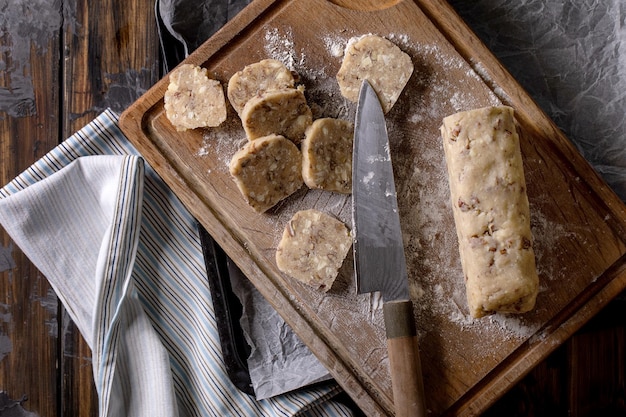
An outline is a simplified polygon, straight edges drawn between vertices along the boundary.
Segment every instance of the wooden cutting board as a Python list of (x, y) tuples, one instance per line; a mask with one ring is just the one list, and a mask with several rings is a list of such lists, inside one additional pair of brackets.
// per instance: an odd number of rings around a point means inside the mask
[[(474, 415), (481, 412), (626, 287), (626, 208), (583, 158), (443, 0), (405, 0), (400, 2), (346, 1), (349, 7), (321, 0), (257, 0), (184, 61), (206, 67), (222, 84), (245, 65), (267, 58), (279, 59), (299, 74), (315, 117), (327, 116), (354, 119), (355, 105), (342, 99), (335, 78), (348, 39), (371, 32), (388, 38), (412, 56), (416, 71), (394, 108), (387, 116), (412, 293), (422, 353), (428, 407), (433, 415)], [(377, 295), (355, 295), (351, 257), (347, 259), (332, 290), (324, 295), (281, 274), (274, 261), (275, 249), (286, 224), (296, 211), (312, 207), (332, 214), (351, 225), (351, 204), (348, 196), (304, 188), (270, 211), (260, 215), (245, 204), (226, 168), (234, 152), (246, 141), (239, 119), (231, 107), (227, 121), (221, 127), (177, 133), (164, 115), (162, 98), (169, 82), (167, 75), (123, 114), (120, 124), (130, 140), (222, 247), (318, 357), (363, 410), (370, 416), (393, 414), (392, 396), (382, 319), (381, 301)], [(467, 308), (439, 128), (442, 118), (457, 111), (504, 103), (515, 108), (520, 130), (537, 264), (542, 286), (534, 312), (519, 316), (498, 315), (471, 320)]]

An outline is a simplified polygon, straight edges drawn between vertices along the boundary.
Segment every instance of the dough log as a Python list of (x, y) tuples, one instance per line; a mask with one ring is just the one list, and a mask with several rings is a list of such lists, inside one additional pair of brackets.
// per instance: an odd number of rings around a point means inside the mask
[(539, 280), (536, 270), (530, 225), (530, 214), (518, 135), (512, 107), (501, 106), (483, 108), (455, 114), (444, 118), (441, 132), (448, 172), (453, 211), (466, 287), (468, 306), (473, 317), (480, 317), (497, 312), (525, 313), (535, 306)]

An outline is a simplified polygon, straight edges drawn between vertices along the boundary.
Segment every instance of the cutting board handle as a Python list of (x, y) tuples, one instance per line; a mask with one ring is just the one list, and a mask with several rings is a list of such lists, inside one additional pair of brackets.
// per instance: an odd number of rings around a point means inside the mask
[(403, 0), (329, 0), (329, 2), (342, 7), (354, 10), (365, 11), (371, 11), (382, 10), (393, 6), (401, 2)]

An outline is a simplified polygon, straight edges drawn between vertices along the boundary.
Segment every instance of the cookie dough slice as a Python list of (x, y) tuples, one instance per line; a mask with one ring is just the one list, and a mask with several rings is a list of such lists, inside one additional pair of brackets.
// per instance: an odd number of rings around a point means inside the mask
[(329, 118), (316, 119), (306, 131), (305, 138), (302, 142), (301, 146), (303, 157), (303, 169), (302, 173), (304, 181), (309, 188), (349, 194), (352, 188), (352, 167), (353, 127), (351, 123), (344, 120)]
[(208, 78), (206, 69), (190, 64), (184, 64), (172, 71), (169, 77), (169, 84), (164, 96), (164, 106), (167, 118), (179, 132), (202, 127), (216, 127), (226, 120), (227, 114), (223, 88), (218, 80)]
[(276, 135), (270, 135), (248, 143), (233, 156), (229, 166), (229, 170), (246, 201), (258, 212), (264, 212), (299, 189), (303, 184), (301, 173), (302, 161), (301, 153), (295, 144), (282, 136)]
[(374, 35), (366, 35), (349, 41), (346, 47), (342, 64), (336, 76), (342, 95), (352, 102), (357, 102), (360, 88), (363, 80), (367, 79), (377, 93), (385, 114), (393, 107), (412, 74), (414, 68), (411, 58), (397, 46), (387, 39)]
[(512, 107), (501, 106), (483, 108), (455, 114), (444, 118), (441, 133), (449, 177), (449, 183), (462, 265), (465, 277), (467, 299), (471, 315), (476, 318), (496, 312), (523, 313), (532, 309), (535, 304), (539, 281), (536, 269), (530, 225), (530, 213), (519, 141)]
[(239, 116), (240, 116), (246, 103), (255, 96), (260, 95), (267, 91), (278, 90), (294, 87), (294, 78), (291, 72), (282, 62), (272, 59), (267, 59), (248, 65), (233, 75), (229, 80), (227, 90), (228, 99)]
[(288, 275), (308, 285), (325, 292), (329, 290), (336, 279), (340, 268), (352, 244), (352, 239), (349, 231), (343, 223), (330, 215), (313, 209), (298, 211), (288, 223), (284, 231), (276, 252), (276, 260), (278, 268)]
[(300, 143), (306, 130), (312, 124), (312, 113), (301, 88), (288, 89), (268, 91), (261, 95), (253, 98), (247, 102), (241, 114), (242, 123), (248, 139), (253, 140), (271, 134), (281, 135), (291, 140), (296, 144)]

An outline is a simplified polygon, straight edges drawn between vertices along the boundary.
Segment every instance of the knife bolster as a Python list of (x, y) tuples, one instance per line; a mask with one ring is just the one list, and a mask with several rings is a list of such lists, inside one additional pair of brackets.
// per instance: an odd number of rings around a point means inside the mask
[(383, 313), (387, 339), (411, 336), (416, 336), (416, 328), (414, 322), (413, 306), (411, 300), (397, 300), (383, 303)]

